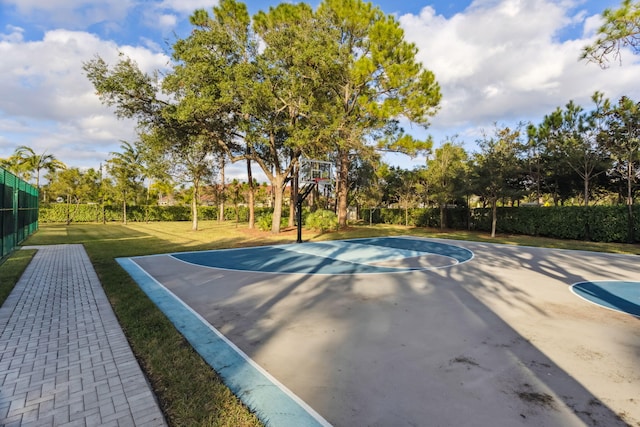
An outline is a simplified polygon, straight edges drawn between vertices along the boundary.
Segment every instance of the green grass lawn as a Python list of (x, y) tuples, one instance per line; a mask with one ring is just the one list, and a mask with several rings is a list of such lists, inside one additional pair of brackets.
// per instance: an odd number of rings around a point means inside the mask
[(36, 252), (35, 250), (22, 250), (13, 252), (0, 266), (0, 305), (2, 305), (21, 276)]
[[(42, 224), (38, 232), (29, 238), (24, 245), (37, 245), (80, 243), (85, 247), (136, 356), (150, 380), (169, 423), (174, 426), (255, 426), (261, 424), (222, 383), (218, 376), (199, 356), (160, 311), (146, 296), (124, 270), (117, 264), (114, 258), (182, 251), (242, 247), (296, 242), (296, 230), (288, 230), (278, 235), (248, 229), (246, 224), (201, 222), (199, 231), (191, 231), (191, 222), (157, 222), (153, 223), (107, 224)], [(491, 239), (488, 234), (462, 231), (447, 231), (399, 226), (380, 225), (376, 226), (355, 226), (339, 232), (320, 234), (304, 230), (303, 240), (323, 240), (381, 236), (408, 235), (568, 249), (588, 250), (632, 254), (640, 254), (640, 245), (610, 244), (568, 241), (520, 236), (501, 236)], [(4, 300), (33, 255), (33, 251), (16, 251), (0, 267), (0, 303)]]

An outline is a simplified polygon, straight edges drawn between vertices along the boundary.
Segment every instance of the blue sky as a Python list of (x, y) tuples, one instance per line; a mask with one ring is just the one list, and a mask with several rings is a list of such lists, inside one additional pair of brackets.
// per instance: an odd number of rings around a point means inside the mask
[[(544, 115), (572, 99), (589, 110), (591, 96), (597, 89), (613, 100), (625, 94), (639, 101), (640, 58), (625, 52), (622, 63), (603, 70), (596, 65), (578, 61), (579, 50), (591, 40), (602, 9), (619, 5), (619, 0), (495, 0), (435, 1), (429, 0), (391, 1), (374, 1), (384, 12), (396, 15), (405, 31), (406, 38), (418, 45), (420, 62), (435, 73), (444, 93), (441, 109), (427, 132), (414, 126), (407, 129), (418, 137), (433, 136), (436, 145), (454, 135), (471, 152), (484, 130), (490, 131), (494, 124), (513, 124), (519, 121), (540, 122)], [(18, 145), (28, 145), (38, 152), (51, 153), (70, 166), (96, 167), (118, 149), (121, 140), (134, 141), (134, 123), (116, 120), (111, 110), (101, 105), (81, 69), (82, 63), (98, 54), (110, 62), (115, 62), (119, 51), (131, 56), (148, 72), (167, 65), (169, 47), (176, 38), (189, 33), (188, 15), (196, 8), (211, 8), (215, 3), (203, 0), (0, 0), (0, 122), (0, 157), (9, 157)], [(409, 159), (403, 156), (388, 156), (387, 161), (409, 168), (424, 164), (424, 158)], [(279, 1), (246, 1), (251, 13), (267, 9)]]

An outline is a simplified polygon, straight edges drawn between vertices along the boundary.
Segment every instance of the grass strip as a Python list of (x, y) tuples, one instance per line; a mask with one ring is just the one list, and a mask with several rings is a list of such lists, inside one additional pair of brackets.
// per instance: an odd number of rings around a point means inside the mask
[(447, 239), (502, 244), (572, 250), (592, 251), (597, 252), (627, 254), (640, 255), (640, 245), (636, 244), (592, 242), (588, 241), (562, 240), (543, 237), (519, 235), (497, 235), (494, 239), (487, 233), (474, 231), (456, 230), (447, 230), (379, 224), (374, 226), (362, 226), (352, 227), (339, 231), (319, 236), (314, 240), (325, 240), (408, 235), (419, 237)]
[(0, 306), (3, 304), (13, 289), (31, 260), (37, 251), (33, 249), (27, 250), (17, 250), (10, 254), (0, 265)]
[[(169, 423), (173, 426), (260, 426), (260, 422), (224, 385), (218, 376), (199, 356), (165, 316), (148, 298), (131, 278), (116, 262), (114, 258), (185, 251), (243, 247), (296, 242), (296, 230), (288, 230), (278, 235), (247, 229), (245, 224), (208, 222), (203, 220), (198, 231), (190, 231), (190, 222), (172, 222), (116, 224), (41, 224), (39, 231), (28, 239), (27, 244), (34, 245), (80, 243), (84, 245), (123, 329), (158, 398)], [(523, 236), (499, 236), (493, 239), (486, 233), (463, 231), (449, 231), (389, 225), (351, 227), (342, 231), (319, 234), (304, 230), (303, 240), (326, 240), (405, 235), (566, 249), (633, 254), (640, 254), (640, 245), (569, 241)], [(0, 267), (0, 283), (5, 284), (4, 274), (17, 274), (5, 272), (6, 264)], [(26, 264), (24, 251), (18, 251), (12, 256), (18, 256)]]

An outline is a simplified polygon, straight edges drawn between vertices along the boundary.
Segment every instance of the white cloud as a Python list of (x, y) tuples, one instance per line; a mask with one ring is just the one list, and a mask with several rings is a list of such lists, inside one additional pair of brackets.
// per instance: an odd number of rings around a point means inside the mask
[(6, 27), (9, 32), (6, 34), (0, 34), (0, 42), (18, 43), (22, 41), (24, 37), (24, 29), (22, 28), (11, 25), (7, 25)]
[(210, 0), (156, 0), (152, 1), (138, 0), (46, 0), (3, 0), (6, 4), (14, 7), (18, 15), (23, 17), (30, 22), (37, 23), (39, 27), (48, 29), (59, 28), (74, 30), (87, 30), (98, 24), (107, 34), (117, 34), (125, 30), (129, 30), (128, 26), (134, 21), (138, 22), (139, 16), (144, 16), (143, 24), (153, 30), (159, 30), (167, 35), (177, 27), (179, 19), (186, 17), (199, 7), (209, 10), (218, 2)]
[(210, 13), (212, 8), (219, 3), (215, 0), (164, 0), (144, 4), (149, 6), (141, 10), (143, 17), (144, 25), (155, 30), (159, 30), (166, 36), (179, 29), (181, 24), (184, 26), (188, 21), (187, 17), (191, 15), (196, 9), (204, 9)]
[(593, 37), (596, 33), (603, 23), (603, 18), (599, 15), (595, 15), (589, 17), (585, 19), (583, 35), (584, 39), (585, 38)]
[(219, 1), (213, 0), (163, 0), (160, 5), (161, 8), (166, 9), (173, 10), (179, 12), (183, 14), (191, 14), (194, 10), (199, 9), (205, 9), (208, 11), (213, 7), (217, 5)]
[(161, 52), (164, 50), (163, 49), (160, 44), (159, 44), (155, 41), (146, 37), (140, 37), (140, 42), (149, 50), (153, 52)]
[(134, 5), (133, 0), (102, 1), (72, 0), (2, 0), (8, 5), (13, 5), (19, 14), (30, 18), (33, 22), (48, 23), (70, 29), (83, 29), (89, 27), (90, 25), (107, 21), (118, 22), (124, 19), (129, 11)]
[(159, 18), (158, 25), (163, 28), (168, 29), (174, 28), (176, 26), (177, 22), (177, 16), (169, 14), (162, 14)]
[(451, 134), (469, 135), (473, 129), (490, 128), (494, 122), (505, 123), (523, 120), (541, 121), (544, 115), (573, 99), (586, 108), (590, 108), (590, 97), (597, 89), (613, 100), (625, 93), (635, 99), (640, 95), (636, 82), (640, 67), (637, 60), (617, 69), (601, 70), (598, 66), (578, 60), (582, 49), (590, 39), (559, 41), (559, 35), (570, 26), (583, 26), (585, 35), (593, 32), (595, 18), (589, 17), (581, 10), (574, 10), (577, 2), (542, 0), (477, 0), (463, 12), (446, 19), (431, 7), (424, 8), (419, 15), (406, 15), (399, 17), (407, 38), (419, 47), (418, 59), (434, 72), (443, 92), (442, 109), (432, 121), (433, 134)]
[(101, 40), (97, 36), (84, 32), (64, 30), (47, 31), (41, 41), (25, 41), (13, 38), (0, 38), (0, 73), (3, 77), (0, 81), (0, 131), (5, 139), (0, 156), (5, 157), (11, 154), (17, 145), (27, 145), (38, 151), (46, 150), (69, 165), (94, 167), (108, 156), (108, 152), (117, 150), (121, 139), (130, 140), (135, 137), (134, 124), (130, 121), (118, 121), (112, 111), (101, 104), (93, 87), (82, 70), (82, 64), (98, 55), (111, 64), (117, 62), (119, 51), (136, 60), (141, 69), (148, 72), (165, 67), (169, 60), (164, 54), (141, 47), (119, 46), (113, 42)]
[[(443, 93), (442, 108), (433, 120), (431, 130), (437, 143), (441, 137), (458, 134), (464, 141), (473, 142), (484, 129), (491, 129), (493, 122), (503, 123), (521, 120), (540, 121), (544, 115), (572, 100), (590, 109), (590, 97), (597, 89), (613, 100), (624, 94), (640, 100), (637, 76), (640, 71), (638, 57), (626, 52), (623, 66), (613, 65), (609, 70), (602, 70), (596, 65), (578, 61), (580, 51), (591, 39), (600, 22), (599, 16), (590, 16), (580, 9), (579, 1), (555, 0), (476, 0), (464, 11), (447, 19), (428, 5), (417, 15), (404, 15), (399, 18), (408, 39), (419, 47), (419, 60), (435, 73)], [(27, 40), (31, 33), (11, 24), (0, 30), (0, 97), (0, 157), (6, 157), (19, 145), (29, 145), (37, 151), (46, 150), (72, 166), (94, 167), (119, 148), (120, 140), (135, 139), (133, 122), (116, 120), (111, 110), (102, 105), (82, 70), (82, 64), (97, 54), (113, 65), (118, 58), (118, 51), (134, 58), (142, 69), (148, 72), (166, 67), (170, 60), (164, 53), (159, 40), (150, 40), (147, 34), (138, 34), (137, 45), (123, 46), (90, 33), (72, 30), (100, 22), (103, 28), (122, 25), (123, 18), (131, 18), (139, 26), (141, 17), (132, 18), (132, 13), (143, 13), (145, 21), (154, 28), (165, 32), (183, 23), (186, 15), (198, 8), (210, 9), (218, 2), (209, 0), (168, 0), (142, 3), (138, 0), (111, 1), (61, 0), (4, 0), (6, 4), (13, 4), (31, 23), (46, 15), (44, 22), (58, 22), (66, 28), (46, 31), (40, 40)], [(560, 39), (567, 29), (582, 29), (580, 38), (573, 40)], [(415, 127), (409, 131), (420, 135), (421, 130)]]

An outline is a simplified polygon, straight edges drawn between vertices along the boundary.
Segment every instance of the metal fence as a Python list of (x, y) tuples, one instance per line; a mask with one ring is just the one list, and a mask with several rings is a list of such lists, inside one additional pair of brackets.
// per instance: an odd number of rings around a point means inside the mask
[(38, 229), (38, 191), (35, 187), (20, 179), (6, 170), (0, 168), (0, 227), (2, 242), (0, 249), (0, 260), (7, 255), (19, 244)]

